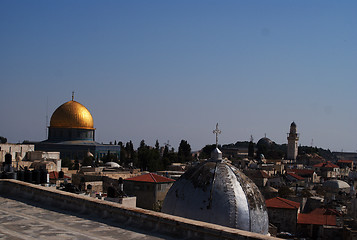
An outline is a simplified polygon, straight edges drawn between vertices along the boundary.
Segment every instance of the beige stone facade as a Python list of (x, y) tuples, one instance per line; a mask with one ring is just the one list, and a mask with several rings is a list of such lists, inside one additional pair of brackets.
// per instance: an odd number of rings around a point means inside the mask
[(4, 144), (0, 144), (0, 162), (4, 162), (5, 160), (5, 156), (7, 153), (11, 154), (13, 163), (17, 161), (21, 161), (25, 159), (27, 152), (34, 151), (35, 148), (33, 144), (16, 144), (6, 143)]

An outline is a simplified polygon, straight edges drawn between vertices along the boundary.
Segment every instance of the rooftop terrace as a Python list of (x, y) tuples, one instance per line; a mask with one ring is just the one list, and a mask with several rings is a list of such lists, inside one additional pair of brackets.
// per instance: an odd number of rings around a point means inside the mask
[(52, 189), (15, 180), (0, 180), (0, 238), (5, 239), (59, 239), (113, 239), (230, 239), (278, 239), (272, 237), (198, 221), (178, 217), (170, 215), (138, 208), (128, 208), (115, 203)]

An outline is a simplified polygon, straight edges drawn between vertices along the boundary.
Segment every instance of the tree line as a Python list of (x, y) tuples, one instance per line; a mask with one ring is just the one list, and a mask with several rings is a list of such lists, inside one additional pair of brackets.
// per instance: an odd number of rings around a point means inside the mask
[[(190, 162), (193, 160), (191, 151), (191, 147), (189, 143), (185, 140), (181, 140), (177, 152), (172, 146), (172, 148), (167, 144), (161, 148), (158, 140), (156, 140), (155, 146), (150, 146), (145, 143), (145, 140), (142, 140), (139, 147), (135, 151), (132, 141), (124, 143), (120, 141), (114, 141), (114, 145), (118, 145), (121, 147), (119, 159), (116, 155), (109, 153), (102, 157), (101, 160), (103, 163), (110, 162), (115, 162), (119, 164), (124, 167), (129, 167), (138, 168), (144, 171), (148, 171), (152, 172), (156, 171), (165, 170), (174, 162), (183, 163)], [(90, 163), (95, 163), (94, 159), (90, 159), (90, 157), (85, 157), (82, 165), (93, 165)]]

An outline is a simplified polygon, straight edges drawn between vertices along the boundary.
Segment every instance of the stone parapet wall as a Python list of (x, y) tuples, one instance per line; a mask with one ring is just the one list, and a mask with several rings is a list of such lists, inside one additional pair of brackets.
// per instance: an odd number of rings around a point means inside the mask
[(279, 239), (259, 234), (212, 224), (174, 216), (158, 212), (137, 208), (125, 207), (115, 203), (66, 192), (15, 180), (9, 180), (5, 179), (0, 181), (0, 195), (17, 197), (35, 201), (48, 205), (71, 211), (95, 214), (99, 218), (103, 217), (112, 219), (126, 225), (148, 230), (152, 230), (174, 237), (193, 239)]

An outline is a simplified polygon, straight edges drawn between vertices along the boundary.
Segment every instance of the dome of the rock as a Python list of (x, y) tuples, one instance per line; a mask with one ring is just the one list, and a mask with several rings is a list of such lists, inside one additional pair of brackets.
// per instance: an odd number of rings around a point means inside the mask
[(93, 119), (91, 114), (86, 107), (81, 104), (77, 102), (72, 100), (65, 103), (56, 109), (51, 118), (50, 127), (61, 128), (70, 128), (89, 129), (93, 129)]
[(72, 99), (72, 100), (65, 103), (60, 106), (56, 109), (52, 115), (49, 128), (48, 141), (53, 142), (76, 141), (87, 141), (94, 142), (95, 130), (93, 126), (93, 119), (91, 114), (88, 109), (81, 104), (77, 102)]
[(50, 124), (48, 127), (48, 136), (47, 140), (40, 142), (35, 145), (35, 150), (39, 151), (60, 152), (60, 158), (74, 160), (74, 159), (83, 160), (89, 157), (98, 160), (109, 154), (116, 156), (119, 160), (120, 156), (120, 145), (102, 144), (95, 142), (95, 133), (96, 129), (94, 127), (92, 115), (86, 107), (74, 100), (74, 93), (73, 91), (71, 101), (66, 102), (59, 106), (53, 113), (51, 117)]

